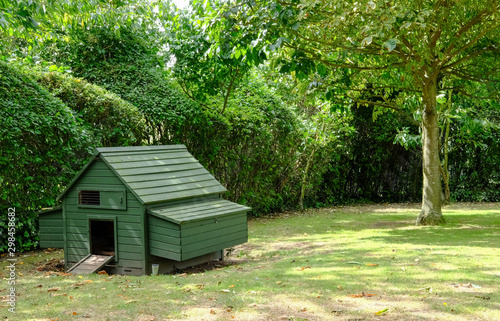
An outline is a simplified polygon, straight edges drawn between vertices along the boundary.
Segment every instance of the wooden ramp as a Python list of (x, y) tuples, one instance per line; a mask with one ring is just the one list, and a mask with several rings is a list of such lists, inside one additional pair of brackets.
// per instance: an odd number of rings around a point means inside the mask
[(96, 272), (102, 268), (111, 261), (114, 257), (113, 255), (109, 256), (105, 255), (100, 255), (90, 254), (70, 268), (67, 272), (77, 274), (91, 274)]

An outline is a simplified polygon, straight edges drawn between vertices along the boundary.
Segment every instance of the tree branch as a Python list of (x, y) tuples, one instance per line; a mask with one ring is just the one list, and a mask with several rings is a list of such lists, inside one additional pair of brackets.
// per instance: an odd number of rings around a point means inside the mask
[(375, 102), (367, 100), (362, 100), (350, 97), (352, 98), (355, 103), (362, 104), (367, 104), (376, 106), (380, 106), (386, 108), (391, 109), (397, 112), (408, 120), (413, 124), (418, 126), (422, 125), (420, 123), (415, 120), (412, 116), (397, 106), (397, 105), (379, 102)]

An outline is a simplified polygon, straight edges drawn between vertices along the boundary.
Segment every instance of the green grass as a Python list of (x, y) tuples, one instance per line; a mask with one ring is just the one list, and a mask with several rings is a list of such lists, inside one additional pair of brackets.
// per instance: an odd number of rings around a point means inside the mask
[[(67, 276), (34, 271), (40, 261), (55, 257), (62, 257), (62, 253), (40, 251), (19, 256), (23, 264), (18, 266), (19, 293), (15, 318), (5, 308), (0, 308), (0, 316), (12, 320), (309, 320), (500, 320), (500, 206), (496, 204), (456, 204), (443, 209), (448, 224), (440, 227), (413, 227), (419, 206), (393, 205), (341, 207), (307, 211), (303, 213), (284, 213), (272, 218), (257, 219), (249, 222), (249, 242), (235, 248), (230, 257), (228, 266), (199, 273), (173, 276), (141, 277), (93, 275), (80, 277), (75, 275)], [(0, 297), (6, 294), (6, 282), (0, 284)], [(1, 271), (6, 275), (4, 258), (0, 263)], [(349, 297), (364, 293), (376, 296)], [(386, 309), (382, 316), (374, 314)], [(59, 291), (47, 291), (57, 286)]]

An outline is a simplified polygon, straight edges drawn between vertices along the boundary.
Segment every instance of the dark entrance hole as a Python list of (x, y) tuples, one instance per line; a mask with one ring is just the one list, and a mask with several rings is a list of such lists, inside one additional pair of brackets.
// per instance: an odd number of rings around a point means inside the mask
[(90, 222), (91, 244), (91, 254), (108, 255), (115, 255), (115, 236), (114, 221), (92, 220)]

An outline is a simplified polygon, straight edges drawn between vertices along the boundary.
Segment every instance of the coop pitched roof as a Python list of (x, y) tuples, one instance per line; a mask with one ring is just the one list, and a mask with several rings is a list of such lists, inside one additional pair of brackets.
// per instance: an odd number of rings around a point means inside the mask
[(230, 215), (236, 213), (250, 212), (251, 208), (222, 199), (206, 199), (208, 200), (164, 206), (157, 208), (148, 208), (148, 213), (168, 221), (181, 225), (188, 222), (192, 222), (209, 218), (215, 218)]
[(159, 145), (157, 146), (119, 147), (97, 148), (93, 158), (89, 161), (58, 198), (61, 199), (95, 159), (99, 158), (103, 160), (117, 176), (143, 204), (149, 204), (173, 200), (221, 193), (228, 191), (192, 156), (184, 145)]

